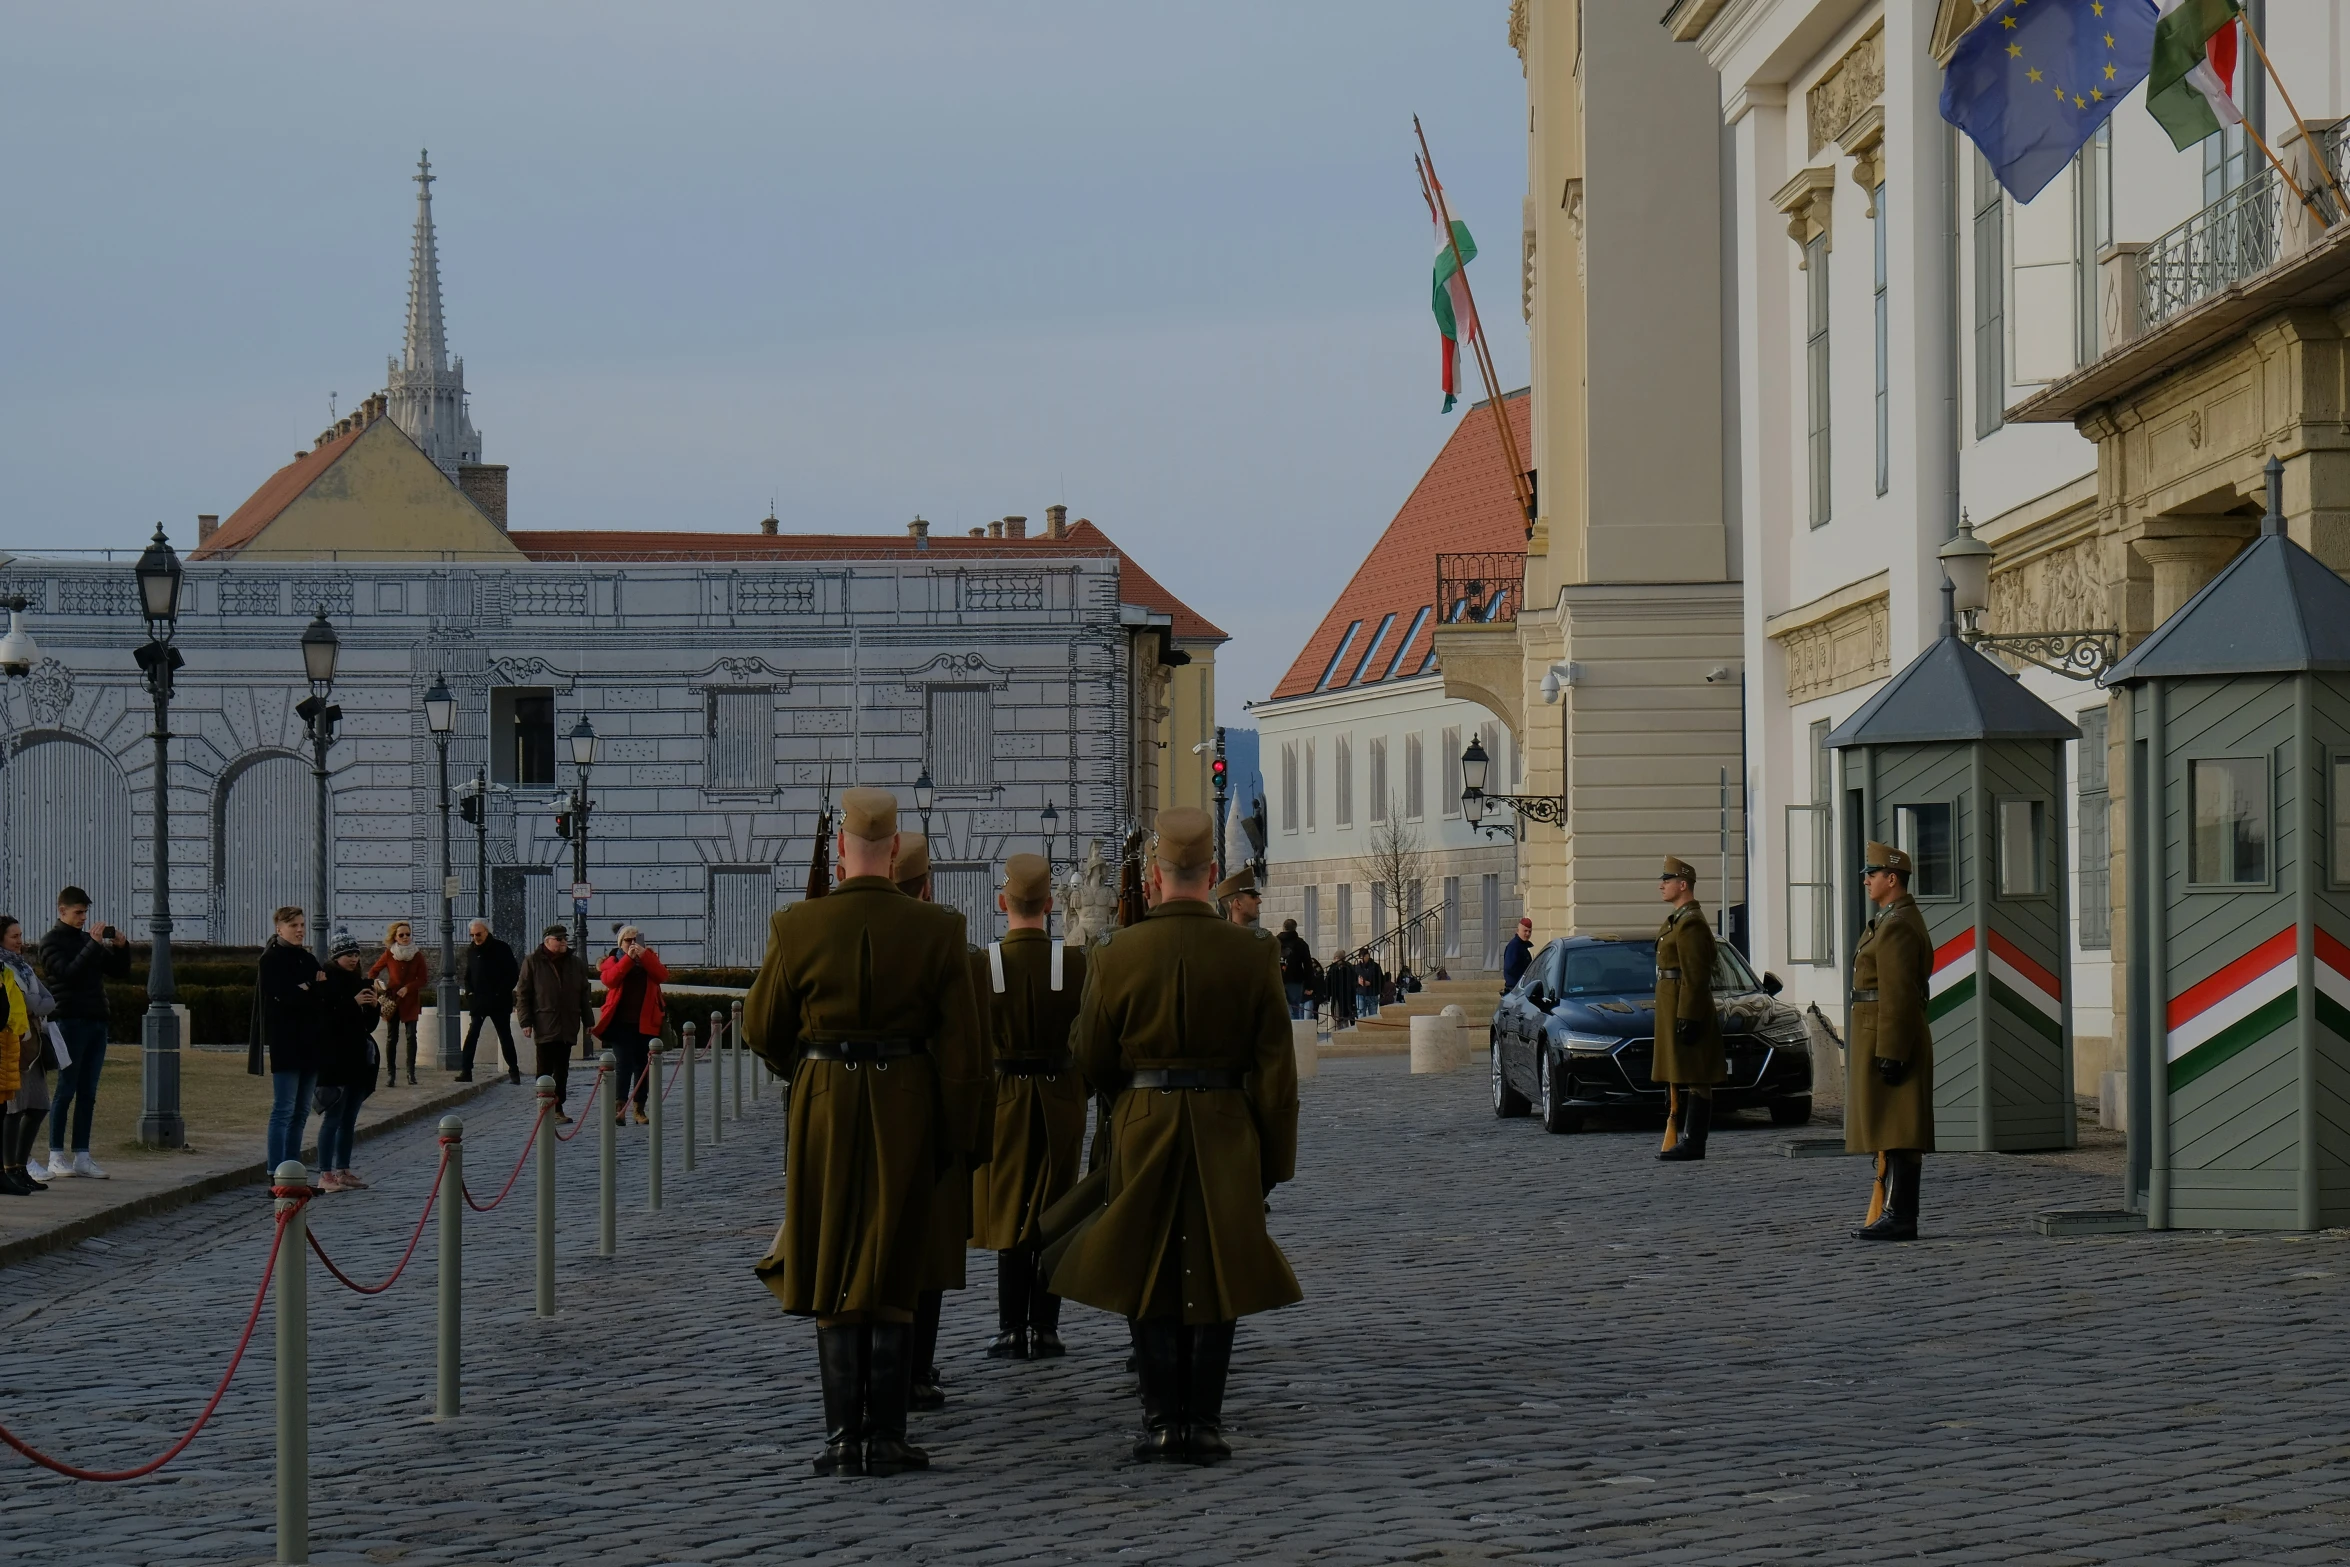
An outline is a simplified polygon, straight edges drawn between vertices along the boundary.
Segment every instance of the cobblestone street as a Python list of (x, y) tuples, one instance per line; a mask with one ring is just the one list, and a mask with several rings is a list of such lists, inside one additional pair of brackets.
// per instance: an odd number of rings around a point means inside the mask
[[(361, 1300), (312, 1268), (312, 1560), (337, 1563), (1536, 1561), (2206, 1563), (2350, 1561), (2350, 1248), (2344, 1235), (2039, 1238), (2025, 1221), (2038, 1206), (2111, 1204), (2114, 1182), (2079, 1158), (1940, 1157), (1927, 1164), (1924, 1242), (1870, 1251), (1843, 1239), (1866, 1197), (1860, 1160), (1782, 1158), (1786, 1134), (1756, 1123), (1723, 1129), (1704, 1165), (1659, 1168), (1646, 1129), (1547, 1137), (1534, 1121), (1495, 1122), (1481, 1074), (1414, 1078), (1386, 1059), (1333, 1063), (1305, 1089), (1300, 1181), (1276, 1194), (1274, 1226), (1309, 1294), (1302, 1306), (1243, 1324), (1230, 1398), (1236, 1461), (1212, 1472), (1133, 1465), (1120, 1324), (1072, 1307), (1065, 1361), (1003, 1366), (978, 1353), (992, 1327), (992, 1266), (974, 1253), (971, 1290), (949, 1298), (942, 1350), (951, 1406), (914, 1424), (936, 1467), (896, 1481), (816, 1481), (804, 1461), (820, 1440), (810, 1328), (780, 1316), (750, 1271), (780, 1211), (779, 1106), (770, 1098), (686, 1176), (672, 1129), (667, 1211), (643, 1211), (640, 1130), (624, 1136), (620, 1260), (593, 1258), (594, 1128), (563, 1149), (560, 1319), (530, 1314), (530, 1172), (501, 1211), (468, 1219), (466, 1415), (432, 1423), (433, 1235), (390, 1295)], [(223, 1362), (267, 1251), (266, 1201), (254, 1188), (7, 1270), (5, 1420), (40, 1447), (86, 1466), (143, 1461), (186, 1426)], [(77, 1485), (4, 1457), (10, 1520), (0, 1560), (51, 1563), (267, 1562), (273, 1556), (271, 1350), (268, 1321), (213, 1427), (155, 1480)], [(435, 1146), (423, 1127), (361, 1150), (376, 1190), (315, 1205), (318, 1234), (354, 1277), (380, 1278), (421, 1206)], [(502, 1087), (470, 1108), (472, 1187), (494, 1193), (528, 1125), (526, 1096)]]

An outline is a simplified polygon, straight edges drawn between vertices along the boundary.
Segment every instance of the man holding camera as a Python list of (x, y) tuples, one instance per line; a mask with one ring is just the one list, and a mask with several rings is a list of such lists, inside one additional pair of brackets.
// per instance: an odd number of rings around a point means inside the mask
[[(130, 967), (126, 939), (120, 929), (100, 923), (92, 934), (90, 894), (70, 884), (58, 893), (58, 923), (40, 940), (39, 963), (57, 1003), (50, 1019), (63, 1037), (71, 1059), (59, 1072), (49, 1120), (49, 1177), (109, 1178), (89, 1153), (95, 1097), (108, 1043), (108, 1010), (104, 987), (107, 980), (125, 978)], [(71, 1110), (72, 1151), (70, 1162), (65, 1148), (69, 1106)]]
[(1867, 845), (1862, 888), (1877, 911), (1855, 949), (1852, 974), (1846, 1149), (1876, 1155), (1875, 1181), (1867, 1221), (1852, 1235), (1867, 1242), (1915, 1240), (1923, 1154), (1934, 1147), (1931, 1032), (1926, 1010), (1934, 944), (1908, 887), (1914, 863), (1907, 852), (1875, 841)]

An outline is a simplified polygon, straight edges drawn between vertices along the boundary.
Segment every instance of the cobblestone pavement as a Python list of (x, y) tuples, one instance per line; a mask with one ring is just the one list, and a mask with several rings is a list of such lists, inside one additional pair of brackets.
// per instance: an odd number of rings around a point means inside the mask
[[(1243, 1324), (1231, 1400), (1237, 1461), (1212, 1472), (1133, 1465), (1121, 1324), (1072, 1307), (1068, 1359), (1029, 1367), (983, 1360), (993, 1298), (984, 1257), (946, 1315), (950, 1408), (915, 1421), (937, 1467), (896, 1481), (816, 1481), (803, 1461), (819, 1440), (811, 1329), (781, 1317), (749, 1271), (779, 1212), (778, 1105), (766, 1102), (688, 1177), (671, 1162), (668, 1211), (642, 1211), (641, 1132), (626, 1136), (619, 1261), (592, 1257), (593, 1132), (563, 1149), (561, 1317), (530, 1315), (530, 1174), (499, 1214), (469, 1219), (467, 1414), (432, 1424), (432, 1242), (390, 1295), (362, 1301), (313, 1272), (313, 1561), (341, 1563), (1528, 1561), (2185, 1563), (2350, 1561), (2350, 1248), (2344, 1235), (2036, 1238), (2024, 1222), (2034, 1207), (2110, 1203), (2112, 1180), (2072, 1159), (1937, 1157), (1926, 1166), (1927, 1241), (1866, 1251), (1843, 1237), (1865, 1197), (1860, 1160), (1781, 1158), (1784, 1134), (1759, 1125), (1721, 1130), (1704, 1165), (1658, 1167), (1646, 1130), (1548, 1137), (1532, 1121), (1495, 1122), (1476, 1074), (1412, 1079), (1397, 1060), (1334, 1062), (1307, 1089), (1300, 1181), (1277, 1195), (1274, 1223), (1309, 1293), (1305, 1305)], [(10, 1425), (83, 1464), (127, 1464), (156, 1452), (197, 1408), (231, 1341), (267, 1245), (262, 1197), (226, 1195), (0, 1274), (1, 1408)], [(0, 1560), (51, 1563), (263, 1562), (272, 1559), (271, 1351), (267, 1324), (216, 1425), (157, 1480), (102, 1488), (38, 1475), (4, 1452)], [(422, 1128), (372, 1152), (375, 1192), (320, 1203), (319, 1231), (347, 1268), (379, 1276), (422, 1201), (434, 1147)], [(525, 1096), (500, 1088), (469, 1118), (475, 1188), (493, 1191), (521, 1142)]]

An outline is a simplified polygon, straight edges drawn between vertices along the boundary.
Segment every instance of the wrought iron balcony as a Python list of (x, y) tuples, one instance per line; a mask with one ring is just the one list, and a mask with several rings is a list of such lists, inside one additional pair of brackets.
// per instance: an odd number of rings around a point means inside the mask
[(1522, 596), (1526, 557), (1523, 552), (1440, 553), (1437, 558), (1437, 603), (1439, 624), (1509, 623), (1517, 619)]
[[(2296, 202), (2272, 168), (2263, 168), (2226, 194), (2149, 244), (2137, 259), (2142, 329), (2154, 330), (2209, 297), (2269, 269), (2280, 261), (2285, 202)], [(2318, 151), (2336, 181), (2343, 181), (2350, 162), (2350, 119), (2329, 128), (2319, 139)], [(2297, 176), (2329, 226), (2340, 223), (2347, 214), (2323, 170)]]

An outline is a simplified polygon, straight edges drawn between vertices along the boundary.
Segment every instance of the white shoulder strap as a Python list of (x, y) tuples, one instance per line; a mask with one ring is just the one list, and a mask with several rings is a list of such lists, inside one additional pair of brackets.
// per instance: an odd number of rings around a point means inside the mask
[(1050, 944), (1050, 990), (1057, 993), (1063, 989), (1064, 960), (1064, 940), (1054, 939)]
[(1002, 995), (1006, 990), (1006, 979), (1000, 942), (991, 942), (986, 949), (988, 958), (993, 994)]

